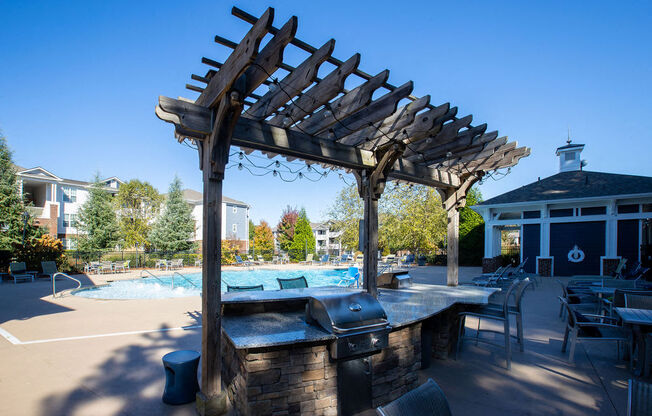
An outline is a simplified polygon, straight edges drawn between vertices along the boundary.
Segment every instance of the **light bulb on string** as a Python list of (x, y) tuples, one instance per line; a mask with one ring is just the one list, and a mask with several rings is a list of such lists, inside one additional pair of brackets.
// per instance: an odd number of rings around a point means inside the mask
[(277, 170), (273, 170), (273, 175), (274, 177), (278, 176), (278, 171)]
[(244, 157), (244, 153), (243, 152), (239, 152), (239, 158), (241, 161)]
[(238, 169), (241, 170), (243, 170), (244, 165), (241, 163), (238, 164)]
[(303, 175), (300, 171), (298, 174), (298, 178), (301, 179), (303, 178)]

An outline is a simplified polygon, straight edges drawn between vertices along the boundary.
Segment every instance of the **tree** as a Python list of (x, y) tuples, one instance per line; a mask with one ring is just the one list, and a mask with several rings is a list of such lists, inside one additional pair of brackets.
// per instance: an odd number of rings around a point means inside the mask
[(254, 237), (255, 227), (254, 223), (250, 218), (249, 220), (249, 225), (248, 229), (249, 241), (252, 242), (254, 241)]
[(255, 227), (254, 236), (254, 245), (258, 253), (262, 254), (265, 260), (271, 260), (274, 248), (274, 240), (272, 230), (266, 221), (261, 220), (260, 224)]
[(309, 223), (307, 219), (300, 216), (297, 221), (295, 227), (295, 232), (293, 240), (289, 250), (290, 258), (295, 261), (305, 260), (306, 254), (306, 248), (308, 253), (314, 253), (315, 249), (315, 238)]
[(356, 185), (351, 185), (342, 189), (333, 204), (329, 209), (328, 216), (333, 220), (333, 231), (342, 231), (341, 240), (343, 248), (349, 250), (357, 250), (359, 238), (359, 220), (363, 218), (364, 210), (363, 202), (359, 195)]
[(128, 182), (121, 185), (115, 200), (120, 213), (119, 220), (121, 235), (123, 241), (126, 247), (133, 247), (139, 245), (143, 247), (149, 246), (148, 236), (151, 230), (151, 225), (156, 216), (159, 212), (162, 198), (158, 192), (152, 185), (147, 182), (142, 182), (136, 179), (133, 179)]
[(281, 251), (288, 252), (293, 241), (295, 232), (295, 228), (299, 213), (296, 208), (291, 207), (288, 205), (283, 212), (280, 220), (277, 226), (277, 237)]
[(26, 239), (37, 238), (43, 233), (38, 233), (32, 219), (28, 217), (27, 226), (25, 228), (25, 220), (24, 216), (25, 208), (23, 197), (20, 193), (14, 166), (12, 162), (12, 154), (8, 146), (6, 138), (0, 134), (0, 250), (13, 250), (18, 246), (22, 245), (23, 241), (23, 232), (24, 230)]
[(466, 202), (466, 206), (461, 209), (459, 215), (460, 220), (459, 239), (459, 261), (460, 265), (471, 266), (480, 266), (482, 263), (482, 258), (484, 254), (484, 222), (482, 217), (470, 208), (483, 201), (482, 195), (478, 188), (473, 187), (467, 192)]
[(96, 174), (93, 185), (89, 188), (89, 198), (81, 207), (78, 213), (78, 218), (75, 226), (78, 232), (77, 238), (78, 242), (77, 248), (81, 251), (85, 251), (89, 252), (107, 249), (113, 249), (120, 240), (120, 233), (112, 195), (105, 189), (105, 185), (101, 180), (98, 173)]
[(149, 239), (153, 246), (160, 250), (169, 251), (179, 251), (191, 249), (193, 244), (190, 240), (194, 234), (195, 228), (195, 222), (192, 216), (192, 208), (183, 200), (182, 185), (181, 180), (176, 176), (170, 185), (164, 209), (162, 213), (152, 228)]

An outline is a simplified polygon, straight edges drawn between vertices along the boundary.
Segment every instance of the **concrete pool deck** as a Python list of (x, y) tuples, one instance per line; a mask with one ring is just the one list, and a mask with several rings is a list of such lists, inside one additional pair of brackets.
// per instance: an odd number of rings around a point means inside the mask
[[(143, 300), (98, 300), (69, 296), (53, 299), (48, 280), (23, 284), (3, 283), (0, 287), (0, 365), (0, 414), (29, 415), (195, 415), (194, 405), (168, 406), (161, 402), (164, 379), (161, 358), (165, 353), (179, 349), (200, 349), (201, 302), (199, 297)], [(514, 352), (512, 371), (504, 370), (504, 352), (498, 348), (466, 344), (458, 360), (432, 361), (432, 367), (420, 373), (421, 378), (433, 377), (448, 396), (454, 414), (459, 415), (536, 415), (541, 414), (580, 415), (587, 414), (620, 415), (625, 413), (628, 371), (624, 362), (616, 359), (615, 345), (581, 344), (576, 353), (576, 363), (570, 364), (560, 350), (564, 324), (557, 317), (558, 308), (556, 298), (560, 291), (552, 281), (545, 280), (540, 287), (526, 295), (525, 320), (526, 353)], [(446, 271), (445, 267), (416, 267), (410, 272), (418, 283), (444, 284)], [(84, 278), (85, 284), (98, 284), (117, 279), (139, 277), (139, 270), (127, 274), (92, 275)], [(479, 268), (460, 268), (460, 280), (465, 281), (479, 273)], [(72, 288), (74, 284), (60, 281), (57, 287)]]

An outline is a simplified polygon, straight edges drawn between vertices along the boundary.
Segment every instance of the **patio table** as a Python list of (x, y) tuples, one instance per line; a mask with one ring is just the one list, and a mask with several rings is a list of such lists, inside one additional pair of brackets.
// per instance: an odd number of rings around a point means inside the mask
[(633, 342), (636, 342), (638, 350), (637, 366), (632, 368), (633, 371), (636, 376), (640, 376), (646, 364), (645, 361), (645, 340), (644, 333), (650, 332), (652, 329), (652, 310), (617, 307), (615, 307), (616, 312), (621, 318), (623, 325), (627, 325), (632, 327), (633, 337)]

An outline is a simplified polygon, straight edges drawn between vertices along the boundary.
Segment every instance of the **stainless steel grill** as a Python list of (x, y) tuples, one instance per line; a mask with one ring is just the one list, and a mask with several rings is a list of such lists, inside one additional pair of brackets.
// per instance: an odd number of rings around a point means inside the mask
[(337, 339), (331, 343), (330, 348), (331, 359), (337, 360), (373, 354), (388, 346), (388, 336), (390, 328), (386, 313), (378, 301), (372, 296), (365, 292), (350, 293), (330, 294), (313, 296), (309, 300), (306, 307), (307, 322), (319, 325), (327, 331), (336, 335)]

